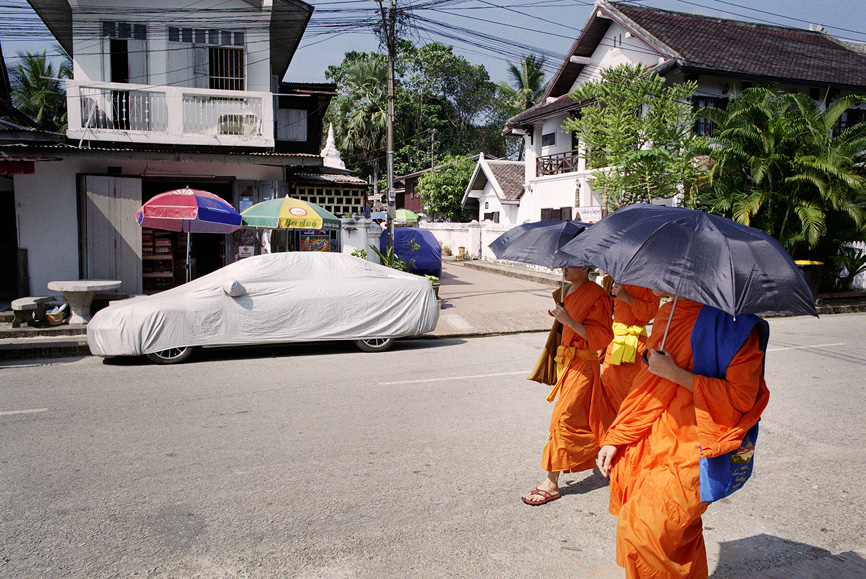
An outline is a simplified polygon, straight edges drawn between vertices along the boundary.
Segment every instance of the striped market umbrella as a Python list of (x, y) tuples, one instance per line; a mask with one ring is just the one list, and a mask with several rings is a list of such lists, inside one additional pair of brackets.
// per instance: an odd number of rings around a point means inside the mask
[(283, 197), (258, 203), (247, 209), (241, 213), (243, 225), (247, 227), (270, 229), (304, 229), (327, 230), (339, 230), (341, 226), (340, 219), (316, 204), (289, 197)]

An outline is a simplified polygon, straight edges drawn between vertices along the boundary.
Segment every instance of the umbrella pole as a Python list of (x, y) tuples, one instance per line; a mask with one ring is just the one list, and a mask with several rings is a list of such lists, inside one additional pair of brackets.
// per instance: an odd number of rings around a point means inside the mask
[(187, 284), (190, 280), (190, 240), (191, 240), (189, 231), (187, 231), (186, 256), (185, 270), (186, 280)]
[(560, 300), (559, 304), (563, 306), (564, 306), (564, 301), (565, 297), (564, 292), (565, 284), (564, 269), (563, 267), (562, 273), (560, 291)]
[(666, 328), (661, 341), (660, 345), (659, 350), (664, 350), (665, 343), (674, 313), (678, 298), (678, 295), (675, 295), (668, 321), (667, 322)]

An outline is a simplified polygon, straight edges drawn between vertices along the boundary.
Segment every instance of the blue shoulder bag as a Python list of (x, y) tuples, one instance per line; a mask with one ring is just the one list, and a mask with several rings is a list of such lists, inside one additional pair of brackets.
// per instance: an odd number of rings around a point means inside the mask
[[(769, 335), (769, 326), (765, 320), (751, 314), (734, 317), (715, 308), (704, 306), (699, 314), (691, 338), (691, 344), (694, 357), (693, 373), (723, 380), (728, 366), (753, 329), (757, 326), (761, 350), (766, 351)], [(738, 449), (716, 457), (700, 458), (700, 498), (702, 502), (713, 502), (730, 495), (743, 486), (752, 473), (754, 454), (758, 433), (758, 422), (750, 428)]]

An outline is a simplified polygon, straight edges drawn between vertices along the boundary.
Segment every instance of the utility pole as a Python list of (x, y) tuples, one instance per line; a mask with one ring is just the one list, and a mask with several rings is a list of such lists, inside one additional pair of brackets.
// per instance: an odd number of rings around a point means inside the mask
[(382, 17), (384, 32), (388, 54), (387, 95), (387, 192), (388, 208), (387, 215), (388, 249), (389, 253), (393, 252), (394, 240), (394, 219), (396, 215), (396, 203), (394, 185), (394, 140), (393, 136), (394, 108), (395, 57), (396, 47), (395, 31), (396, 27), (396, 0), (390, 0), (389, 9), (386, 17), (383, 0), (377, 0)]

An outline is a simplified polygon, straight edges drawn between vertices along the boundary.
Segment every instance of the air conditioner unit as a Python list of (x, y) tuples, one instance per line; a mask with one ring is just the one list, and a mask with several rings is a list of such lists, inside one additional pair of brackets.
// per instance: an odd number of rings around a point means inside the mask
[(259, 126), (257, 115), (253, 114), (224, 114), (219, 116), (218, 130), (220, 135), (252, 136), (258, 134)]

